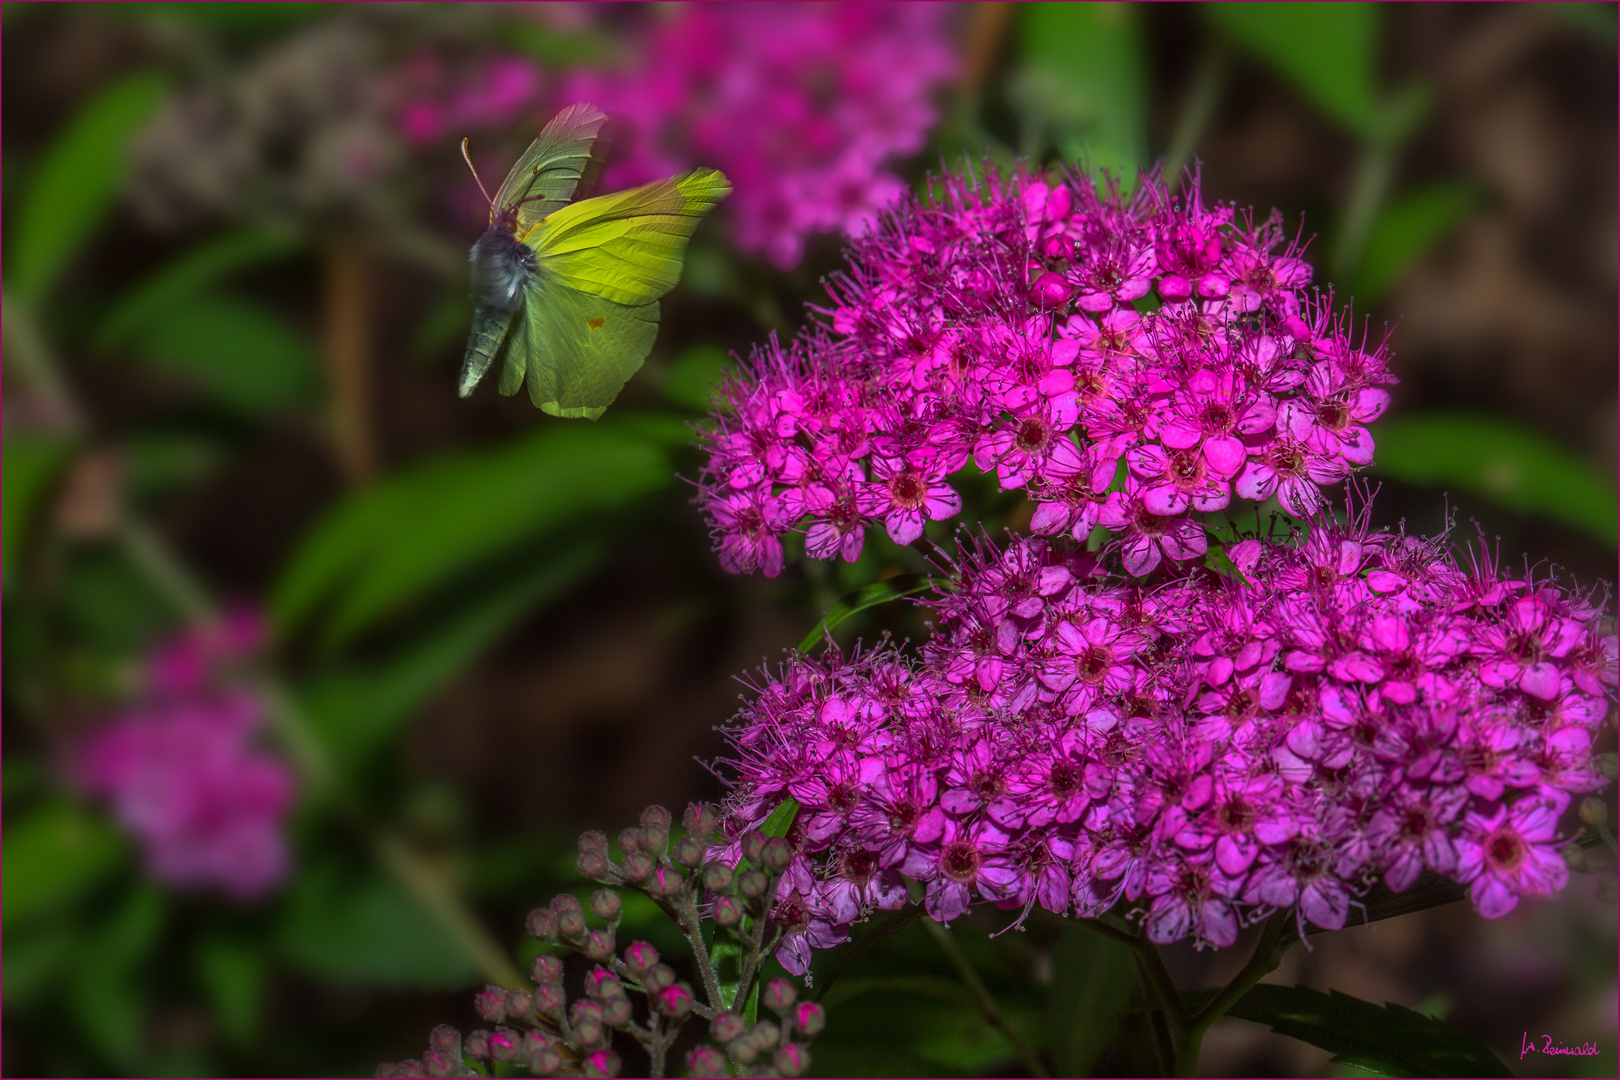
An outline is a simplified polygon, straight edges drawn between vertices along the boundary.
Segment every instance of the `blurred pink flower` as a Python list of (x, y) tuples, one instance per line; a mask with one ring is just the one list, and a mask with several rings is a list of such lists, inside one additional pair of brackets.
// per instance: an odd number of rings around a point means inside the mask
[(141, 845), (149, 871), (161, 881), (185, 889), (216, 888), (242, 901), (268, 894), (286, 877), (290, 862), (282, 827), (296, 795), (294, 774), (285, 761), (252, 745), (265, 717), (265, 704), (254, 690), (222, 685), (229, 663), (247, 658), (263, 644), (263, 620), (256, 612), (242, 611), (225, 617), (217, 627), (185, 634), (157, 647), (146, 661), (152, 695), (148, 701), (109, 720), (82, 739), (71, 757), (73, 780), (86, 795), (109, 802), (116, 817)]

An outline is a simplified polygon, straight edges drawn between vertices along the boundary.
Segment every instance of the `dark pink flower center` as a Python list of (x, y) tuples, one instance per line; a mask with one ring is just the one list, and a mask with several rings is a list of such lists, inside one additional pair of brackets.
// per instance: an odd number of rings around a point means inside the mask
[(889, 485), (892, 501), (899, 508), (911, 510), (921, 507), (927, 494), (927, 489), (920, 476), (915, 472), (908, 470), (891, 479)]
[(940, 866), (945, 876), (956, 882), (964, 884), (970, 883), (975, 879), (982, 864), (982, 857), (976, 848), (967, 840), (955, 840), (946, 845), (941, 853)]
[(1488, 858), (1495, 868), (1510, 872), (1516, 869), (1523, 860), (1526, 853), (1526, 846), (1522, 838), (1515, 832), (1505, 829), (1497, 832), (1490, 837), (1485, 845)]

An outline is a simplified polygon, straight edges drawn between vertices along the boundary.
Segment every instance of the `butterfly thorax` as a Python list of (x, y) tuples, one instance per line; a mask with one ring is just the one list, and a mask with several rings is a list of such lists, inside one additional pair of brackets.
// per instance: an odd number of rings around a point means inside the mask
[(510, 229), (498, 221), (491, 225), (473, 246), (470, 253), (470, 297), (477, 307), (510, 313), (522, 302), (525, 287), (537, 266), (536, 256), (532, 249), (517, 240)]

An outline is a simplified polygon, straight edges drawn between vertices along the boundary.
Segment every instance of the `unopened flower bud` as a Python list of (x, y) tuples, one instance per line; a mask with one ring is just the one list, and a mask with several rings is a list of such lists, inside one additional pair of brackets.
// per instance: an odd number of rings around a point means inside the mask
[(445, 1078), (459, 1076), (464, 1070), (459, 1054), (452, 1055), (430, 1050), (421, 1059), (422, 1075), (431, 1078)]
[(809, 1068), (810, 1058), (808, 1050), (800, 1045), (790, 1043), (778, 1049), (773, 1058), (773, 1065), (778, 1073), (785, 1077), (796, 1077), (801, 1075)]
[(710, 1025), (710, 1032), (713, 1039), (718, 1042), (724, 1044), (729, 1043), (741, 1037), (747, 1031), (747, 1024), (741, 1015), (734, 1012), (724, 1012), (715, 1016)]
[(691, 987), (684, 983), (677, 983), (659, 990), (653, 999), (656, 1008), (666, 1015), (677, 1018), (685, 1016), (691, 1012), (695, 1003), (695, 999)]
[(1595, 760), (1602, 774), (1611, 780), (1620, 775), (1620, 753), (1611, 752), (1595, 755)]
[(669, 838), (669, 831), (667, 827), (654, 824), (642, 826), (640, 845), (643, 850), (656, 854), (663, 851)]
[(512, 990), (506, 994), (506, 1016), (513, 1020), (521, 1020), (529, 1017), (533, 1007), (532, 995), (528, 992), (521, 990)]
[(430, 1033), (429, 1040), (429, 1046), (431, 1050), (441, 1053), (460, 1056), (462, 1040), (460, 1032), (451, 1025), (442, 1024), (434, 1027)]
[(553, 912), (560, 916), (570, 912), (577, 913), (582, 912), (582, 905), (576, 897), (569, 893), (560, 893), (553, 897), (550, 905)]
[(646, 886), (647, 892), (654, 897), (667, 897), (672, 896), (679, 892), (684, 884), (684, 877), (680, 872), (672, 868), (664, 867), (659, 867), (652, 874)]
[(602, 880), (607, 878), (611, 866), (611, 862), (605, 853), (581, 851), (576, 860), (576, 869), (582, 877), (592, 880)]
[(543, 908), (537, 908), (530, 912), (526, 920), (526, 928), (531, 935), (545, 942), (554, 943), (558, 940), (556, 917), (553, 911)]
[[(416, 1059), (408, 1059), (396, 1062), (379, 1064), (373, 1076), (389, 1080), (402, 1080), (418, 1078), (426, 1075), (421, 1061)], [(705, 1075), (723, 1075), (710, 1073)]]
[(585, 987), (588, 996), (599, 1001), (605, 1001), (624, 994), (624, 989), (618, 977), (606, 968), (598, 967), (586, 974)]
[(637, 883), (644, 882), (652, 873), (655, 868), (655, 864), (651, 856), (644, 852), (636, 851), (626, 856), (623, 863), (622, 871), (626, 880)]
[(532, 1005), (535, 1012), (552, 1017), (560, 1015), (567, 1003), (566, 993), (562, 986), (557, 984), (549, 984), (536, 987), (531, 993)]
[(729, 896), (722, 896), (715, 900), (713, 910), (713, 918), (716, 924), (723, 928), (732, 928), (739, 924), (744, 914), (744, 906), (737, 898)]
[(1605, 800), (1599, 797), (1593, 796), (1582, 800), (1579, 807), (1579, 815), (1582, 822), (1595, 828), (1606, 824), (1608, 817), (1608, 806)]
[(683, 816), (683, 824), (689, 834), (705, 840), (712, 836), (718, 826), (718, 813), (712, 805), (707, 803), (691, 803), (687, 808)]
[(527, 1060), (532, 1073), (542, 1076), (549, 1075), (559, 1070), (562, 1064), (562, 1059), (553, 1042), (540, 1032), (531, 1030), (525, 1034), (520, 1050), (520, 1060)]
[(589, 830), (581, 835), (578, 845), (579, 852), (594, 851), (607, 855), (608, 849), (608, 841), (605, 833), (600, 830)]
[(682, 836), (676, 845), (673, 856), (675, 862), (688, 868), (696, 868), (702, 865), (707, 852), (707, 847), (704, 841), (692, 835)]
[(765, 844), (765, 838), (761, 832), (754, 830), (747, 834), (741, 842), (741, 850), (744, 857), (751, 862), (757, 862)]
[(570, 1007), (570, 1022), (574, 1037), (582, 1047), (592, 1047), (604, 1045), (608, 1039), (599, 1004), (589, 1001), (577, 1001)]
[(627, 947), (624, 953), (624, 961), (628, 970), (638, 976), (644, 976), (646, 972), (659, 963), (659, 953), (653, 945), (643, 941), (636, 941)]
[(622, 901), (618, 893), (611, 889), (600, 889), (595, 892), (591, 899), (591, 907), (594, 914), (605, 921), (612, 921), (620, 915), (622, 908)]
[(492, 1060), (499, 1064), (513, 1060), (517, 1055), (521, 1041), (521, 1036), (511, 1028), (499, 1027), (489, 1036), (489, 1053)]
[(762, 1052), (769, 1051), (777, 1045), (780, 1037), (780, 1028), (773, 1022), (766, 1020), (761, 1020), (748, 1032), (746, 1039)]
[(474, 1006), (481, 1018), (491, 1023), (501, 1023), (506, 1017), (506, 998), (507, 992), (505, 988), (491, 984), (475, 995)]
[(756, 898), (764, 894), (770, 883), (769, 878), (764, 872), (756, 869), (751, 869), (744, 872), (739, 876), (738, 883), (739, 891), (748, 898)]
[(558, 916), (558, 931), (561, 939), (568, 942), (578, 942), (586, 930), (586, 923), (583, 912), (576, 910), (563, 913)]
[(640, 822), (643, 826), (657, 826), (667, 831), (673, 820), (671, 813), (662, 806), (654, 804), (649, 806), (641, 813)]
[(726, 1051), (730, 1057), (739, 1063), (745, 1065), (751, 1064), (759, 1055), (759, 1050), (747, 1037), (741, 1037), (727, 1044)]
[(735, 882), (736, 875), (734, 868), (721, 862), (712, 863), (705, 868), (704, 875), (705, 886), (709, 891), (717, 893), (729, 892)]
[(467, 1034), (463, 1046), (463, 1053), (472, 1060), (487, 1061), (491, 1058), (490, 1045), (491, 1032), (486, 1029), (475, 1029)]
[(602, 1048), (586, 1054), (580, 1066), (584, 1075), (588, 1077), (614, 1077), (618, 1075), (621, 1065), (619, 1057), (611, 1048)]
[(562, 983), (564, 968), (562, 958), (552, 954), (541, 954), (536, 956), (531, 965), (531, 979), (538, 985), (553, 985)]
[(790, 980), (780, 978), (772, 980), (765, 986), (761, 999), (766, 1008), (780, 1015), (791, 1009), (797, 999), (798, 990)]
[(619, 835), (619, 845), (623, 853), (627, 855), (640, 849), (641, 829), (633, 826), (624, 828)]
[(602, 1019), (604, 1024), (611, 1028), (622, 1029), (630, 1023), (633, 1017), (633, 1005), (628, 996), (621, 993), (618, 997), (602, 1002)]
[(795, 1028), (806, 1038), (817, 1036), (825, 1028), (825, 1012), (816, 1002), (801, 1002), (793, 1011), (793, 1020)]
[(781, 838), (773, 838), (767, 842), (761, 854), (760, 861), (764, 868), (771, 873), (778, 873), (787, 867), (793, 856), (792, 848), (787, 841)]
[(694, 1048), (687, 1057), (687, 1076), (697, 1078), (713, 1078), (730, 1077), (730, 1072), (724, 1054), (715, 1047), (705, 1044)]
[(643, 979), (644, 984), (650, 992), (657, 991), (674, 984), (676, 980), (676, 974), (671, 966), (660, 962), (649, 969)]
[(1042, 258), (1048, 261), (1065, 261), (1072, 260), (1075, 250), (1074, 242), (1066, 236), (1054, 236), (1043, 241), (1040, 250)]
[(616, 950), (615, 934), (611, 928), (591, 929), (584, 935), (583, 950), (588, 958), (599, 963), (608, 961), (614, 954)]
[(1067, 304), (1072, 294), (1072, 290), (1068, 282), (1061, 274), (1049, 271), (1041, 274), (1034, 284), (1031, 291), (1031, 299), (1037, 306), (1047, 309), (1060, 308)]

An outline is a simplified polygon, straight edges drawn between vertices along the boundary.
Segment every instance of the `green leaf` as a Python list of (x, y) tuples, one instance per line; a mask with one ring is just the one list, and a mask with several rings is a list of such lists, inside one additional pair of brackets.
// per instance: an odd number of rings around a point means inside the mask
[(250, 413), (266, 412), (317, 400), (321, 385), (321, 356), (309, 337), (261, 304), (226, 294), (198, 293), (149, 322), (132, 329), (127, 347), (139, 360), (186, 378), (226, 406)]
[(1381, 136), (1386, 117), (1377, 85), (1377, 50), (1381, 24), (1381, 10), (1375, 4), (1290, 2), (1286, 3), (1207, 3), (1201, 6), (1205, 16), (1241, 46), (1294, 85), (1315, 106), (1365, 139)]
[(138, 332), (157, 321), (176, 318), (198, 295), (236, 271), (287, 256), (300, 248), (299, 236), (289, 229), (256, 226), (232, 231), (190, 247), (183, 255), (142, 279), (142, 283), (116, 302), (97, 328), (92, 340), (102, 352), (133, 342)]
[(251, 945), (225, 936), (212, 936), (200, 943), (195, 954), (198, 975), (215, 1016), (228, 1038), (239, 1043), (252, 1042), (261, 1027), (261, 1010), (268, 971), (263, 952)]
[(1463, 413), (1414, 414), (1381, 421), (1376, 429), (1376, 473), (1419, 486), (1451, 488), (1480, 495), (1517, 512), (1540, 514), (1583, 531), (1614, 547), (1616, 541), (1617, 503), (1615, 485), (1574, 454), (1532, 430), (1509, 421)]
[(423, 702), (457, 676), (522, 615), (589, 573), (600, 561), (603, 549), (592, 541), (569, 547), (515, 582), (476, 599), (419, 640), (381, 663), (329, 674), (312, 683), (302, 698), (311, 723), (320, 730), (323, 742), (336, 757), (353, 766), (383, 747)]
[[(844, 972), (857, 960), (897, 933), (907, 928), (923, 915), (924, 909), (921, 904), (909, 904), (899, 910), (889, 912), (876, 924), (860, 932), (854, 940), (833, 950), (828, 961), (829, 965), (816, 974), (814, 1000), (822, 1001)], [(821, 957), (827, 957), (828, 953), (822, 952)]]
[(125, 849), (119, 833), (108, 821), (68, 802), (44, 806), (6, 828), (0, 858), (3, 862), (3, 902), (0, 913), (6, 931), (35, 918), (65, 908), (104, 879), (118, 864)]
[(1308, 987), (1259, 984), (1246, 994), (1230, 1011), (1229, 1015), (1270, 1026), (1272, 1030), (1334, 1053), (1333, 1061), (1389, 1076), (1512, 1076), (1505, 1065), (1471, 1036), (1423, 1014), (1392, 1003), (1381, 1007), (1336, 991), (1326, 994)]
[(181, 431), (144, 431), (125, 437), (123, 448), (124, 478), (132, 498), (139, 501), (148, 501), (165, 495), (178, 488), (189, 487), (215, 473), (225, 460), (225, 454), (218, 443), (199, 434)]
[(22, 299), (38, 302), (108, 214), (123, 182), (130, 138), (152, 115), (168, 89), (168, 79), (158, 71), (142, 71), (106, 87), (80, 109), (46, 149), (28, 179), (14, 214), (8, 216), (13, 229), (7, 247), (6, 284)]
[[(863, 1042), (862, 1020), (874, 1019), (890, 1043), (925, 1063), (967, 1073), (984, 1073), (996, 1064), (1012, 1060), (1015, 1052), (1006, 1038), (983, 1018), (973, 993), (958, 981), (934, 975), (895, 975), (844, 980), (821, 1001), (829, 1013), (829, 1036)], [(1018, 1010), (1005, 1010), (1008, 1022), (1023, 1030), (1030, 1026), (1028, 1015)], [(867, 1074), (923, 1071), (896, 1061), (885, 1069), (861, 1070)], [(849, 1007), (859, 999), (877, 996), (881, 1002), (864, 1002), (865, 1008)]]
[(0, 493), (0, 565), (5, 581), (12, 581), (13, 567), (21, 545), (26, 542), (34, 516), (43, 496), (69, 459), (73, 443), (65, 436), (36, 436), (8, 434), (4, 440), (3, 468), (3, 489)]
[(759, 831), (767, 838), (778, 838), (785, 837), (801, 806), (790, 795), (776, 807), (761, 826)]
[(1129, 947), (1072, 922), (1066, 924), (1054, 951), (1054, 984), (1049, 998), (1048, 1039), (1057, 1076), (1088, 1076), (1118, 1032), (1121, 1018), (1133, 1005), (1137, 991), (1136, 967)]
[(504, 446), (443, 456), (388, 477), (341, 504), (312, 530), (289, 564), (275, 592), (271, 610), (283, 631), (308, 617), (323, 600), (333, 606), (323, 637), (329, 648), (340, 645), (407, 600), (421, 596), (480, 564), (665, 486), (673, 472), (666, 449), (611, 421), (596, 425), (541, 425), (534, 433)]
[(663, 388), (664, 396), (671, 404), (701, 412), (708, 411), (712, 396), (721, 380), (730, 358), (721, 350), (713, 346), (694, 346), (684, 350), (674, 358)]
[(1484, 193), (1477, 185), (1460, 181), (1434, 183), (1408, 192), (1387, 205), (1371, 228), (1358, 273), (1354, 295), (1357, 300), (1367, 303), (1376, 302), (1433, 248), (1454, 232), (1483, 201)]
[(898, 575), (867, 585), (835, 605), (797, 647), (800, 653), (808, 652), (812, 648), (835, 627), (858, 612), (904, 597), (917, 595), (933, 588), (933, 579), (927, 575)]
[(1007, 94), (1021, 121), (1032, 129), (1022, 150), (1037, 156), (1049, 140), (1072, 158), (1088, 150), (1095, 166), (1108, 168), (1125, 181), (1134, 181), (1136, 169), (1146, 163), (1147, 68), (1138, 15), (1133, 6), (1102, 3), (1034, 3), (1018, 8), (1018, 67), (1010, 81)]
[(377, 877), (356, 878), (333, 864), (310, 866), (300, 874), (290, 894), (275, 940), (290, 964), (309, 975), (343, 984), (367, 984), (399, 989), (447, 989), (467, 986), (478, 974), (471, 961), (426, 909), (391, 881)]
[(56, 986), (77, 955), (81, 928), (62, 920), (41, 926), (30, 927), (27, 933), (8, 935), (3, 969), (3, 989), (8, 1009), (27, 1008)]
[(131, 893), (110, 917), (97, 924), (79, 957), (70, 995), (78, 1024), (86, 1040), (103, 1055), (128, 1071), (138, 1071), (145, 1040), (147, 997), (138, 969), (157, 945), (169, 911), (164, 896), (148, 882)]

